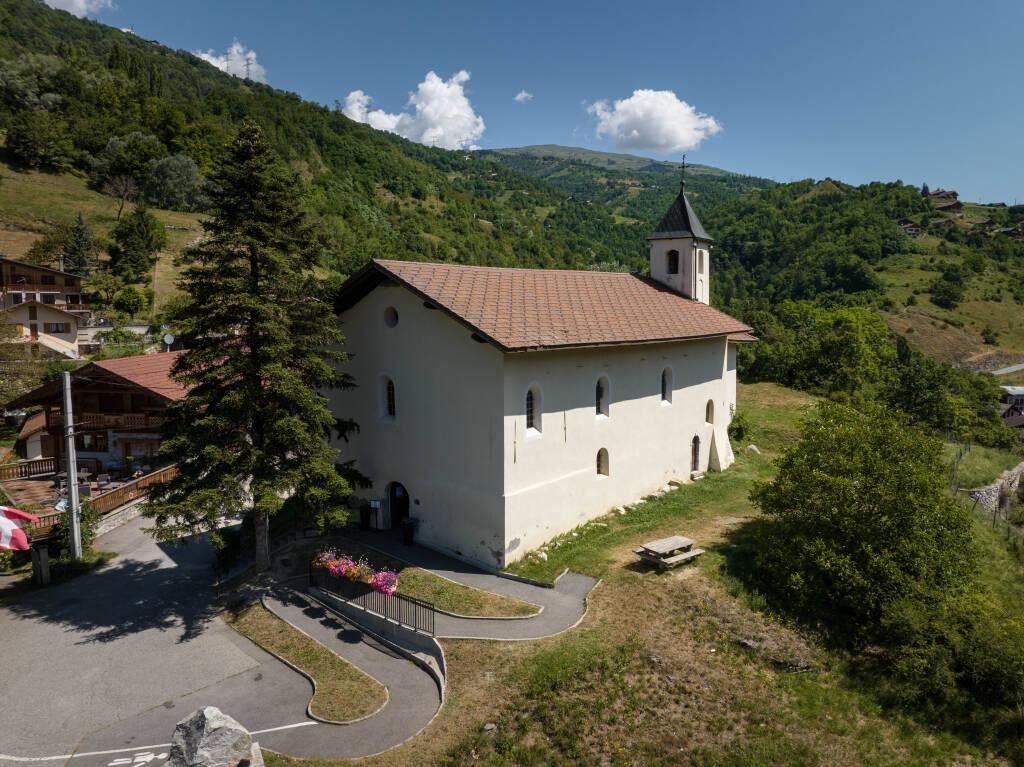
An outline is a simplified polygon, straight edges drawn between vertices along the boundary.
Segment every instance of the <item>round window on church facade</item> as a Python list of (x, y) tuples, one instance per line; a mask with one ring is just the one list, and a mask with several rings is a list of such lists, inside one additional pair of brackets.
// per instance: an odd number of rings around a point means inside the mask
[(384, 314), (384, 320), (386, 325), (391, 328), (395, 327), (398, 323), (399, 318), (397, 310), (393, 307), (386, 307)]

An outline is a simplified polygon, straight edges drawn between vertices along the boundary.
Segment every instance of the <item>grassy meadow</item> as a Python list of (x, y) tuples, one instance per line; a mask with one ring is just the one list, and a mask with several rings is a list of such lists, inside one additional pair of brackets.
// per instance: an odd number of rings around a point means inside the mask
[[(590, 596), (587, 617), (579, 627), (560, 636), (534, 642), (443, 641), (450, 675), (445, 706), (428, 729), (397, 749), (359, 762), (370, 767), (433, 764), (450, 765), (690, 765), (706, 767), (761, 765), (1007, 765), (968, 734), (941, 730), (884, 706), (850, 670), (848, 659), (766, 610), (764, 600), (738, 576), (759, 516), (747, 497), (753, 483), (772, 477), (774, 460), (795, 440), (814, 398), (772, 384), (740, 385), (739, 409), (751, 423), (751, 436), (735, 448), (736, 466), (591, 523), (547, 546), (548, 561), (532, 556), (510, 569), (537, 578), (554, 578), (565, 566), (603, 579)], [(638, 564), (632, 549), (641, 541), (671, 533), (689, 535), (708, 551), (695, 565), (663, 573)], [(985, 550), (989, 578), (1003, 579), (1024, 605), (1024, 572), (979, 517), (980, 543)], [(998, 473), (1007, 457), (976, 451), (961, 469), (980, 479), (988, 472)], [(298, 767), (299, 761), (267, 753), (270, 767)], [(746, 451), (745, 444), (757, 444), (762, 453)], [(300, 762), (321, 767), (342, 762)]]

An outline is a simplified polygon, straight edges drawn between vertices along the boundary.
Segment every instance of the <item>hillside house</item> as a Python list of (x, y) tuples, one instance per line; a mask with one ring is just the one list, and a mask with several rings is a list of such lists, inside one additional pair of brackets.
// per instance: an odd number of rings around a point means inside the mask
[(675, 482), (688, 482), (729, 466), (734, 459), (727, 432), (736, 404), (736, 344), (753, 341), (749, 326), (709, 306), (711, 241), (682, 190), (649, 240), (650, 277), (621, 273), (503, 268), (376, 260), (354, 275), (339, 292), (338, 306), (351, 358), (344, 364), (359, 386), (329, 393), (334, 414), (357, 421), (360, 430), (337, 446), (373, 483), (368, 495), (381, 501), (381, 519), (393, 526), (413, 519), (419, 542), (486, 567), (503, 567), (555, 536)]
[(904, 232), (906, 234), (910, 236), (915, 236), (921, 233), (921, 227), (919, 223), (907, 218), (902, 218), (897, 222)]
[(928, 198), (935, 200), (958, 200), (958, 192), (951, 190), (938, 189), (928, 193)]
[[(185, 396), (186, 390), (170, 378), (170, 371), (181, 351), (94, 361), (72, 372), (72, 402), (76, 427), (76, 452), (80, 461), (90, 460), (104, 471), (123, 473), (154, 467), (161, 440), (160, 428), (167, 405)], [(24, 458), (54, 457), (64, 461), (62, 400), (61, 383), (54, 380), (8, 403), (8, 408), (42, 407), (42, 412), (28, 419), (22, 428), (16, 450)]]
[(42, 355), (47, 356), (58, 355), (76, 360), (80, 355), (78, 340), (79, 331), (83, 321), (80, 315), (66, 311), (56, 305), (32, 301), (21, 303), (0, 310), (0, 323), (14, 326), (15, 334), (14, 341), (26, 344), (26, 351), (34, 356)]
[(8, 308), (22, 303), (35, 301), (47, 305), (54, 305), (65, 311), (78, 313), (88, 316), (89, 310), (82, 293), (81, 277), (70, 273), (0, 257), (0, 309)]
[(957, 216), (962, 216), (963, 205), (960, 201), (956, 200), (952, 201), (938, 203), (934, 205), (935, 210)]

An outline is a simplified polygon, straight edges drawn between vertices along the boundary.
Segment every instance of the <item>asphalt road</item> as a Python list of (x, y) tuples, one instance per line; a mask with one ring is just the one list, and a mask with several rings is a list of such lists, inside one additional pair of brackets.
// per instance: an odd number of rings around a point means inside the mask
[[(48, 589), (12, 592), (10, 583), (0, 583), (0, 653), (0, 765), (31, 763), (122, 766), (162, 762), (159, 746), (169, 741), (175, 723), (200, 705), (217, 705), (252, 730), (316, 726), (304, 715), (311, 691), (308, 681), (229, 629), (214, 613), (210, 584), (211, 547), (204, 539), (181, 544), (158, 544), (140, 530), (143, 522), (139, 519), (100, 538), (100, 548), (117, 552), (119, 556), (100, 571)], [(114, 753), (79, 755), (95, 751)]]

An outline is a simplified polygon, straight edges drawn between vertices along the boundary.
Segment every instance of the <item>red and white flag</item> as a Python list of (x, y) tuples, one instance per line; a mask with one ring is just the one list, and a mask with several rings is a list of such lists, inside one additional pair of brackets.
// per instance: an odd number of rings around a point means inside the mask
[(32, 515), (14, 508), (0, 505), (0, 549), (29, 550), (30, 546), (27, 535), (22, 528), (27, 523), (39, 524), (39, 519)]

